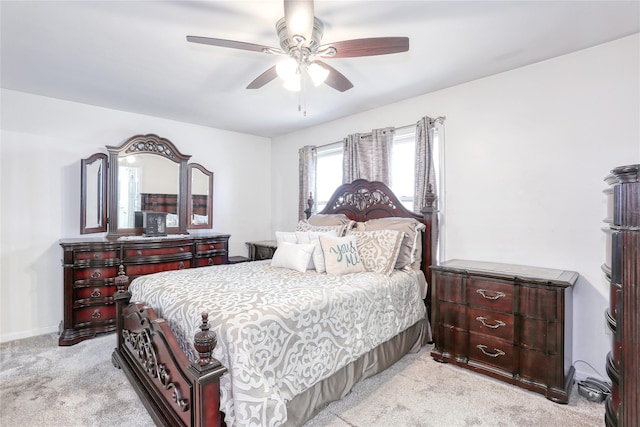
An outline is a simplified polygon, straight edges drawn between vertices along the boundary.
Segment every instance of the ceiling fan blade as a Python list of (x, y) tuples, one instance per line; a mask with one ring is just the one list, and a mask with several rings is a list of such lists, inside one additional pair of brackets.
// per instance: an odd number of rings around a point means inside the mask
[(269, 53), (278, 53), (279, 49), (267, 46), (237, 41), (214, 38), (195, 36), (187, 36), (187, 41), (195, 43), (205, 44), (215, 46), (260, 52)]
[(329, 74), (324, 83), (333, 88), (341, 92), (351, 89), (353, 85), (346, 77), (334, 68), (321, 61), (316, 60), (315, 62), (329, 70)]
[(289, 39), (293, 39), (293, 36), (297, 35), (302, 36), (305, 38), (307, 44), (312, 40), (312, 36), (314, 25), (314, 5), (313, 0), (284, 0), (284, 13)]
[[(325, 45), (318, 47), (317, 55), (329, 58), (343, 58), (382, 55), (409, 51), (409, 41), (408, 37), (379, 37), (377, 38), (369, 38), (348, 40)], [(330, 53), (335, 48), (335, 54)]]
[(273, 80), (277, 77), (276, 66), (273, 66), (267, 70), (255, 79), (248, 85), (246, 89), (257, 89), (262, 87)]

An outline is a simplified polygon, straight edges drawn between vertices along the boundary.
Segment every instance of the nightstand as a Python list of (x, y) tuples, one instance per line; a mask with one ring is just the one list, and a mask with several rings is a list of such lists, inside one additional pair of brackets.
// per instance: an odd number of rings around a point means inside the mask
[(245, 242), (248, 246), (249, 250), (249, 258), (251, 261), (260, 260), (271, 259), (277, 247), (277, 242), (274, 240), (267, 240), (265, 241)]
[(572, 288), (578, 278), (577, 272), (524, 266), (474, 261), (452, 260), (439, 265), (431, 266), (433, 273), (433, 318), (435, 346), (431, 353), (434, 359), (441, 362), (449, 362), (544, 395), (550, 400), (567, 404), (573, 383), (574, 373), (571, 354)]

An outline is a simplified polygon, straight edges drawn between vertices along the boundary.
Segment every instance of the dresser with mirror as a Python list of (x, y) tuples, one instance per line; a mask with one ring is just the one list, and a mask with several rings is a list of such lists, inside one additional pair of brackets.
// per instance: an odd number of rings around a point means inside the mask
[(60, 329), (59, 345), (72, 345), (89, 338), (116, 330), (114, 297), (118, 275), (127, 275), (132, 280), (139, 276), (158, 272), (228, 263), (228, 234), (212, 232), (213, 173), (200, 164), (189, 162), (191, 156), (182, 154), (171, 141), (152, 134), (134, 136), (119, 146), (106, 146), (107, 153), (97, 153), (81, 161), (81, 178), (80, 235), (99, 234), (94, 236), (61, 240), (64, 283), (64, 314)]

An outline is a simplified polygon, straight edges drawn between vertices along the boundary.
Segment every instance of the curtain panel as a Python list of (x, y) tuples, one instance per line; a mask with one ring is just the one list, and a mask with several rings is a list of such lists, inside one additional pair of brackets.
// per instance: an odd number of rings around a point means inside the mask
[(316, 146), (305, 146), (299, 149), (299, 220), (306, 218), (305, 211), (310, 208), (308, 200), (317, 195), (316, 180), (316, 165), (317, 161)]
[(343, 140), (343, 183), (349, 183), (356, 179), (362, 178), (371, 181), (380, 181), (389, 186), (390, 180), (391, 151), (393, 140), (394, 130), (393, 126), (381, 129), (374, 129), (371, 133), (363, 134), (358, 133), (349, 135)]
[(422, 209), (426, 205), (425, 201), (429, 192), (436, 197), (436, 181), (433, 154), (434, 134), (435, 120), (429, 117), (425, 116), (418, 121), (416, 127), (415, 175), (414, 200), (414, 212), (421, 213)]

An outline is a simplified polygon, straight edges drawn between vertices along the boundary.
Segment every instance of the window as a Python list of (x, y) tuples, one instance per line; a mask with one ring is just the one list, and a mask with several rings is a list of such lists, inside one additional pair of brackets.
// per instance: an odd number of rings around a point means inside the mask
[(316, 152), (316, 191), (318, 193), (314, 196), (317, 211), (323, 210), (332, 194), (342, 183), (342, 169), (343, 147), (341, 141), (318, 148)]
[[(390, 189), (397, 195), (404, 206), (409, 210), (413, 210), (415, 143), (415, 126), (410, 126), (395, 130), (392, 148), (390, 169), (391, 173)], [(316, 201), (317, 212), (323, 210), (332, 194), (342, 183), (342, 169), (343, 147), (342, 142), (338, 142), (317, 148), (317, 164), (316, 171), (317, 193), (314, 197)]]

